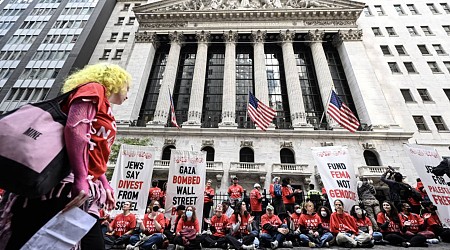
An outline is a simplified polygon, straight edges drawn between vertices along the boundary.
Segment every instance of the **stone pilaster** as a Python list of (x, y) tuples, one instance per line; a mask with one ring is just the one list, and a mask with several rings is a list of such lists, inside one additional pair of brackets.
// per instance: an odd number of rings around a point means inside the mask
[(259, 30), (251, 33), (252, 40), (254, 49), (254, 63), (253, 61), (254, 68), (254, 72), (255, 94), (254, 92), (255, 97), (259, 99), (263, 103), (269, 107), (269, 99), (268, 86), (266, 66), (265, 60), (264, 43), (266, 36), (266, 32)]
[(222, 121), (219, 125), (219, 128), (227, 128), (232, 127), (237, 128), (237, 125), (235, 121), (236, 103), (236, 43), (238, 36), (237, 32), (229, 31), (224, 33), (225, 47), (224, 77), (223, 82), (223, 91), (222, 114)]
[(203, 105), (204, 89), (207, 65), (207, 61), (208, 43), (210, 39), (210, 32), (201, 31), (196, 33), (196, 37), (198, 42), (198, 45), (195, 63), (191, 93), (190, 100), (188, 115), (188, 120), (182, 125), (185, 127), (192, 127), (199, 128), (201, 125), (202, 109)]
[(299, 76), (292, 42), (295, 37), (295, 32), (288, 30), (286, 31), (280, 32), (280, 37), (284, 63), (287, 88), (291, 118), (292, 125), (294, 129), (305, 128), (313, 129), (312, 125), (307, 124), (306, 115), (303, 98)]
[(153, 121), (149, 122), (148, 125), (164, 126), (167, 122), (170, 107), (169, 90), (173, 93), (177, 72), (178, 65), (182, 43), (184, 39), (184, 35), (179, 32), (174, 32), (169, 34), (169, 37), (171, 41), (171, 44), (167, 61), (167, 63), (161, 85), (157, 103), (156, 107)]

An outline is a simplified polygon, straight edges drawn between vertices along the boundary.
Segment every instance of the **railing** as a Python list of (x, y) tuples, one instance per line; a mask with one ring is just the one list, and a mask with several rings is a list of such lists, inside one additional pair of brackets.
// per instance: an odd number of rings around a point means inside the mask
[(264, 166), (266, 164), (262, 163), (258, 163), (240, 162), (231, 162), (230, 165), (230, 171), (239, 171), (256, 172), (265, 171)]
[[(367, 177), (378, 177), (382, 175), (382, 174), (386, 172), (387, 166), (361, 166), (358, 168), (360, 175), (360, 176)], [(397, 172), (399, 169), (399, 167), (393, 167)]]
[(215, 162), (207, 161), (206, 163), (206, 167), (207, 171), (223, 171), (223, 163), (221, 162)]
[(272, 172), (286, 172), (293, 173), (297, 172), (300, 173), (305, 172), (308, 166), (307, 164), (296, 164), (280, 163), (276, 163), (272, 165)]

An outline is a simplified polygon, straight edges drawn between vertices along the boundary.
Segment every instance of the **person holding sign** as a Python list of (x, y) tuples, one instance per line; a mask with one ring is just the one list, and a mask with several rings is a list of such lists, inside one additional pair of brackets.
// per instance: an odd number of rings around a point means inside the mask
[(133, 249), (137, 243), (140, 249), (147, 250), (152, 249), (154, 245), (160, 245), (164, 241), (165, 237), (163, 233), (165, 222), (164, 214), (158, 211), (160, 207), (158, 201), (153, 200), (150, 205), (152, 210), (144, 216), (144, 218), (140, 226), (141, 233), (145, 234), (144, 239), (140, 239), (140, 235), (136, 234), (130, 237), (130, 243), (127, 247), (127, 249)]
[[(253, 243), (258, 232), (252, 232), (252, 225), (254, 217), (249, 214), (245, 203), (241, 202), (238, 207), (230, 218), (229, 221), (231, 225), (231, 233), (226, 236), (227, 242), (233, 246), (235, 250), (244, 249), (248, 249), (252, 250), (256, 247)], [(241, 241), (237, 240), (241, 238)]]
[(238, 184), (238, 177), (235, 176), (233, 179), (233, 184), (229, 187), (227, 192), (229, 196), (231, 205), (234, 208), (238, 202), (242, 201), (243, 197), (244, 190), (242, 186)]
[(196, 215), (194, 206), (187, 206), (185, 212), (179, 221), (176, 227), (176, 237), (174, 238), (174, 242), (177, 246), (177, 249), (185, 248), (192, 249), (200, 249), (201, 238), (199, 237), (200, 229), (199, 222)]

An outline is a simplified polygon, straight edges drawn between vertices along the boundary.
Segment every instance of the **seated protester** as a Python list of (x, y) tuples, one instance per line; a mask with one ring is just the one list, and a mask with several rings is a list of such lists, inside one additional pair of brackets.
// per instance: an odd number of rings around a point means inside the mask
[(261, 218), (262, 233), (260, 236), (261, 246), (269, 246), (273, 249), (277, 249), (280, 244), (284, 247), (292, 247), (292, 242), (288, 241), (285, 242), (285, 238), (289, 231), (286, 224), (285, 226), (282, 222), (278, 216), (274, 214), (274, 210), (273, 206), (269, 204), (266, 208), (266, 213)]
[(411, 206), (407, 203), (402, 203), (402, 211), (399, 215), (401, 228), (401, 231), (404, 237), (408, 239), (412, 246), (418, 246), (427, 247), (425, 234), (429, 234), (430, 238), (434, 238), (434, 233), (430, 232), (428, 233), (424, 231), (425, 227), (423, 218), (422, 218), (417, 214), (411, 212), (412, 210)]
[(352, 216), (345, 212), (344, 211), (344, 205), (342, 201), (337, 198), (334, 202), (336, 212), (331, 214), (330, 223), (330, 228), (331, 232), (335, 235), (337, 245), (351, 248), (360, 246), (364, 243), (370, 241), (370, 236), (367, 234), (359, 234), (359, 231), (355, 221)]
[(444, 228), (437, 214), (436, 215), (437, 207), (431, 202), (422, 202), (423, 209), (422, 214), (422, 215), (424, 219), (424, 223), (427, 231), (432, 231), (435, 235), (437, 238), (438, 236), (442, 239), (440, 240), (444, 242), (450, 243), (450, 229), (448, 228)]
[(318, 214), (321, 219), (321, 229), (319, 229), (319, 233), (322, 235), (321, 240), (322, 247), (329, 247), (334, 238), (334, 237), (330, 230), (330, 222), (331, 212), (328, 207), (324, 206), (322, 206), (318, 208), (319, 213)]
[(105, 235), (107, 233), (110, 221), (110, 215), (106, 210), (105, 212), (105, 208), (103, 208), (99, 210), (99, 219), (101, 226), (102, 234)]
[(217, 247), (226, 249), (227, 245), (225, 237), (227, 233), (228, 229), (228, 224), (229, 224), (227, 216), (223, 214), (223, 209), (220, 204), (215, 211), (215, 215), (211, 219), (205, 218), (204, 221), (210, 226), (210, 230), (212, 233), (212, 235), (208, 235), (206, 234), (202, 236), (202, 241), (205, 244), (201, 247), (206, 247), (215, 248)]
[(300, 205), (296, 204), (294, 206), (294, 213), (292, 213), (288, 212), (289, 218), (289, 226), (290, 232), (286, 237), (286, 239), (292, 241), (294, 246), (299, 246), (300, 242), (299, 235), (301, 234), (299, 222), (300, 222), (300, 217), (302, 213), (302, 209), (301, 209)]
[(150, 203), (150, 207), (152, 208), (151, 212), (144, 215), (144, 219), (140, 225), (141, 234), (142, 233), (148, 236), (141, 240), (139, 234), (132, 235), (130, 239), (130, 243), (127, 247), (127, 249), (132, 248), (138, 246), (141, 248), (139, 249), (147, 250), (152, 249), (153, 246), (161, 245), (165, 238), (165, 236), (161, 233), (163, 232), (165, 223), (164, 214), (159, 212), (159, 201), (154, 200)]
[(229, 219), (234, 212), (233, 208), (230, 206), (230, 202), (226, 200), (222, 201), (223, 212)]
[(180, 219), (184, 213), (185, 211), (185, 206), (181, 204), (176, 207), (176, 215), (175, 220), (172, 228), (172, 223), (171, 219), (173, 218), (167, 219), (166, 220), (166, 226), (164, 230), (164, 234), (167, 238), (170, 241), (168, 242), (172, 244), (174, 243), (173, 241), (175, 236), (176, 226), (177, 226)]
[(301, 233), (299, 236), (300, 241), (302, 245), (311, 247), (311, 248), (324, 246), (325, 242), (329, 241), (334, 237), (330, 237), (331, 233), (324, 233), (328, 235), (323, 236), (323, 230), (319, 231), (322, 228), (320, 216), (316, 213), (314, 207), (314, 202), (309, 201), (304, 204), (303, 212), (299, 219), (299, 225)]
[(231, 217), (229, 218), (229, 222), (231, 226), (231, 233), (226, 236), (227, 243), (233, 246), (233, 248), (237, 250), (242, 249), (255, 249), (254, 241), (258, 231), (252, 232), (252, 223), (254, 219), (247, 210), (245, 203), (241, 202), (237, 207), (237, 208)]
[(359, 234), (366, 234), (370, 237), (369, 240), (361, 245), (363, 247), (368, 247), (370, 248), (374, 246), (374, 241), (381, 241), (382, 239), (382, 234), (379, 232), (374, 232), (373, 229), (372, 223), (370, 219), (366, 214), (364, 210), (358, 205), (353, 205), (350, 211), (350, 215), (353, 216), (359, 231)]
[(401, 245), (405, 247), (409, 247), (411, 245), (406, 238), (402, 236), (400, 229), (401, 225), (399, 215), (394, 205), (389, 201), (383, 201), (381, 211), (377, 216), (377, 223), (383, 236), (383, 239), (387, 241), (392, 245)]
[(113, 247), (113, 245), (125, 245), (129, 243), (129, 240), (134, 231), (136, 227), (136, 222), (137, 224), (136, 218), (134, 214), (130, 212), (130, 207), (131, 203), (126, 201), (123, 205), (123, 213), (117, 215), (114, 219), (109, 225), (108, 231), (105, 235), (104, 239), (105, 243), (105, 249), (109, 249)]
[(197, 219), (195, 211), (195, 207), (191, 206), (188, 206), (185, 212), (180, 219), (176, 227), (176, 235), (173, 243), (177, 245), (177, 249), (201, 249), (201, 239), (199, 236), (200, 232), (200, 228), (198, 219)]

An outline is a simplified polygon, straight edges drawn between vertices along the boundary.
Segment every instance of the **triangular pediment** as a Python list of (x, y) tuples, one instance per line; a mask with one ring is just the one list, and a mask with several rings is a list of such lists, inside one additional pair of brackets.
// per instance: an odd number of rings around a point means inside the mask
[(294, 9), (299, 10), (330, 10), (328, 11), (347, 9), (362, 9), (365, 4), (361, 2), (349, 0), (162, 0), (138, 6), (140, 7), (133, 8), (136, 13), (146, 13), (189, 12), (211, 12), (234, 11), (249, 11), (290, 10)]

